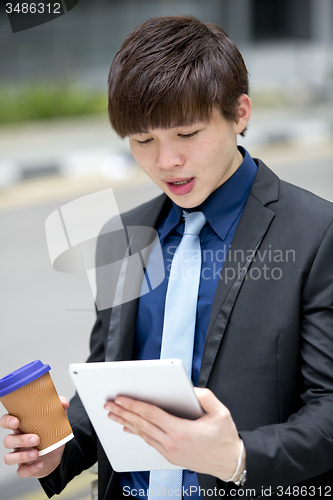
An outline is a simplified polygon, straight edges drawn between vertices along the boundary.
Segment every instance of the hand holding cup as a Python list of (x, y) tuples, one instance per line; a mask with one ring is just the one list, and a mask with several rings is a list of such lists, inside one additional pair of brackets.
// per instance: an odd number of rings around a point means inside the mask
[[(61, 446), (49, 453), (39, 457), (39, 452), (34, 447), (39, 445), (40, 441), (39, 435), (31, 434), (25, 434), (19, 430), (20, 422), (16, 417), (6, 414), (1, 417), (0, 422), (0, 426), (5, 429), (13, 430), (13, 434), (8, 434), (4, 439), (4, 446), (8, 449), (13, 449), (13, 451), (5, 454), (4, 460), (7, 465), (18, 465), (17, 473), (19, 477), (24, 478), (32, 477), (33, 478), (41, 478), (47, 476), (57, 468), (61, 461), (65, 445)], [(63, 408), (67, 410), (69, 404), (66, 398), (60, 397)]]
[(5, 437), (4, 442), (5, 447), (14, 451), (5, 455), (5, 462), (9, 465), (19, 465), (18, 472), (19, 477), (44, 477), (54, 470), (60, 463), (66, 442), (74, 437), (65, 411), (69, 406), (66, 399), (60, 400), (49, 373), (51, 367), (37, 360), (18, 369), (0, 380), (0, 400), (9, 414), (3, 416), (0, 421), (0, 426), (6, 429), (12, 429), (14, 433)]

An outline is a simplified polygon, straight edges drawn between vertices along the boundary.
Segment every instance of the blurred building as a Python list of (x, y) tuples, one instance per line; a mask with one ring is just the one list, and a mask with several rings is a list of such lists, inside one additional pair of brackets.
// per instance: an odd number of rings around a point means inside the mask
[(0, 50), (0, 84), (4, 82), (20, 84), (38, 79), (52, 79), (72, 80), (87, 85), (105, 85), (107, 72), (113, 57), (127, 33), (138, 24), (148, 18), (156, 15), (190, 13), (204, 21), (218, 23), (239, 46), (244, 55), (250, 71), (252, 87), (279, 86), (292, 89), (307, 86), (318, 98), (329, 97), (333, 79), (333, 0), (101, 0), (81, 0), (75, 8), (57, 20), (32, 29), (13, 34), (6, 16), (0, 15), (0, 45), (7, 50)]

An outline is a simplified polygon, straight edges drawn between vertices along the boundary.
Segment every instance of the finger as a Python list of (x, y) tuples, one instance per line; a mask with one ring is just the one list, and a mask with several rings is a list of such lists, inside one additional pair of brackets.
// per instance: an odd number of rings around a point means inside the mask
[(7, 414), (5, 415), (3, 415), (0, 420), (0, 426), (5, 429), (13, 429), (11, 430), (18, 429), (18, 428), (20, 424), (19, 420), (15, 417)]
[(4, 444), (5, 448), (9, 449), (26, 448), (30, 448), (39, 444), (40, 440), (38, 436), (37, 435), (29, 434), (10, 434), (4, 437)]
[[(137, 435), (143, 439), (163, 455), (171, 463), (182, 466), (183, 464), (176, 462), (174, 458), (180, 442), (193, 422), (188, 420), (175, 417), (153, 405), (130, 399), (130, 398), (121, 397), (116, 399), (117, 403), (108, 402), (104, 408), (113, 410), (109, 417), (125, 426), (124, 431)], [(118, 401), (136, 411), (140, 408), (142, 412), (151, 422), (137, 413), (130, 411), (119, 405)], [(164, 427), (170, 429), (167, 433), (160, 424), (160, 420), (164, 418), (168, 424)], [(155, 413), (154, 417), (149, 414), (149, 410)], [(157, 419), (158, 425), (152, 421)], [(161, 415), (160, 419), (157, 415)]]
[(209, 389), (203, 388), (195, 388), (195, 392), (201, 406), (206, 413), (214, 413), (223, 411), (227, 411), (227, 409), (215, 395)]
[[(159, 441), (163, 440), (166, 433), (160, 426), (145, 418), (145, 416), (142, 416), (138, 413), (133, 412), (117, 404), (113, 403), (107, 403), (104, 408), (111, 410), (109, 418), (129, 428), (136, 434), (142, 437), (143, 434), (146, 434), (150, 436)], [(151, 405), (146, 405), (152, 407), (152, 411), (157, 408)], [(147, 415), (147, 411), (142, 413), (145, 413), (143, 414)], [(131, 400), (135, 402), (137, 401)]]
[[(165, 449), (163, 445), (160, 442), (149, 435), (143, 432), (142, 432), (140, 436), (143, 439), (150, 445), (157, 449), (162, 455), (165, 453)], [(126, 426), (124, 426), (123, 431), (130, 434), (134, 435), (138, 435), (139, 434)]]
[(140, 436), (147, 444), (153, 447), (171, 463), (175, 465), (183, 466), (184, 464), (179, 462), (175, 460), (173, 452), (176, 447), (172, 444), (172, 440), (168, 439), (168, 437), (161, 442), (150, 435), (142, 431), (139, 435), (137, 432), (133, 432), (125, 426), (123, 431), (131, 434), (135, 434)]
[(16, 429), (14, 430), (13, 431), (13, 435), (16, 435), (24, 433), (19, 429)]
[(64, 408), (66, 411), (69, 407), (69, 403), (66, 397), (60, 396), (59, 397)]
[[(125, 419), (125, 414), (124, 410), (113, 402), (107, 402), (104, 406), (105, 409), (109, 411), (108, 415), (107, 415), (109, 419), (125, 427), (127, 427), (131, 430), (133, 434), (137, 434), (137, 433), (134, 427), (130, 422)], [(123, 416), (119, 415), (121, 411)]]
[(151, 436), (150, 436), (142, 430), (143, 424), (140, 429), (120, 416), (113, 413), (109, 413), (108, 418), (118, 423), (123, 426), (123, 431), (130, 434), (135, 435), (137, 435), (143, 439), (149, 444), (157, 449), (161, 447), (161, 443), (155, 439)]
[(25, 464), (32, 462), (38, 459), (39, 454), (38, 451), (34, 449), (29, 449), (31, 450), (21, 451), (17, 451), (5, 454), (4, 458), (4, 462), (8, 465), (12, 465)]
[(112, 403), (112, 405), (105, 405), (106, 410), (107, 409), (111, 411), (108, 414), (108, 418), (116, 422), (125, 427), (127, 427), (132, 430), (133, 433), (138, 434), (138, 430), (134, 424), (141, 418), (140, 416), (128, 411), (121, 407), (117, 405)]
[(45, 464), (41, 461), (37, 461), (32, 464), (26, 464), (22, 465), (17, 469), (17, 473), (20, 478), (37, 477), (39, 477), (42, 470)]
[(127, 427), (133, 431), (134, 431), (134, 427), (131, 424), (131, 423), (126, 420), (122, 417), (114, 413), (110, 412), (109, 414), (108, 412), (108, 418), (113, 421), (125, 427)]
[[(148, 444), (153, 447), (163, 455), (165, 455), (166, 451), (165, 447), (164, 447), (160, 441), (155, 439), (150, 435), (145, 433), (146, 432), (141, 432), (140, 434), (140, 438), (141, 438)], [(133, 432), (131, 433), (134, 434), (138, 435), (137, 433)]]
[[(118, 406), (117, 410), (119, 413), (119, 406), (123, 409), (135, 415), (138, 415), (147, 421), (152, 423), (161, 429), (166, 430), (174, 424), (174, 420), (178, 418), (169, 414), (163, 410), (154, 405), (140, 401), (125, 397), (121, 396), (116, 398), (114, 403)], [(121, 412), (121, 417), (122, 415), (125, 419), (127, 414)], [(133, 422), (132, 415), (129, 421)]]
[(135, 434), (129, 427), (125, 426), (124, 425), (123, 431), (127, 433), (134, 434)]

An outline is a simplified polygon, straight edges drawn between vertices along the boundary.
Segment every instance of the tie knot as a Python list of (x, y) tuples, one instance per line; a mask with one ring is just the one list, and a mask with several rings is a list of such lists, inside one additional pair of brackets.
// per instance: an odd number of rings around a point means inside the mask
[(201, 212), (199, 211), (195, 211), (197, 212), (184, 212), (185, 222), (184, 236), (186, 234), (198, 235), (205, 224), (206, 223), (206, 219), (205, 215)]

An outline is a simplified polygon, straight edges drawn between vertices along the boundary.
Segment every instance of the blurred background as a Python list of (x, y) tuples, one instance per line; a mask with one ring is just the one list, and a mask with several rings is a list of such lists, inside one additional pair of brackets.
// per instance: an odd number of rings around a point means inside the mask
[[(333, 202), (333, 0), (81, 0), (76, 7), (52, 22), (13, 34), (3, 3), (0, 10), (0, 171), (0, 273), (2, 289), (0, 307), (0, 377), (37, 358), (52, 366), (51, 373), (59, 393), (71, 398), (73, 388), (67, 373), (68, 363), (86, 360), (89, 350), (89, 334), (95, 318), (93, 298), (85, 275), (56, 273), (52, 268), (47, 249), (44, 225), (49, 214), (64, 204), (89, 193), (112, 187), (120, 210), (126, 210), (156, 195), (159, 191), (134, 163), (126, 140), (122, 141), (113, 133), (107, 119), (106, 81), (111, 62), (125, 37), (136, 25), (152, 16), (170, 14), (191, 14), (206, 22), (213, 22), (224, 28), (241, 50), (249, 71), (253, 112), (246, 138), (239, 140), (251, 153), (266, 162), (281, 178), (308, 189)], [(4, 465), (0, 459), (0, 500), (37, 500), (46, 498), (35, 480), (18, 480), (14, 469)], [(91, 475), (83, 474), (59, 498), (84, 500), (90, 498)], [(1, 441), (6, 432), (0, 431)], [(0, 444), (1, 456), (5, 449)]]

